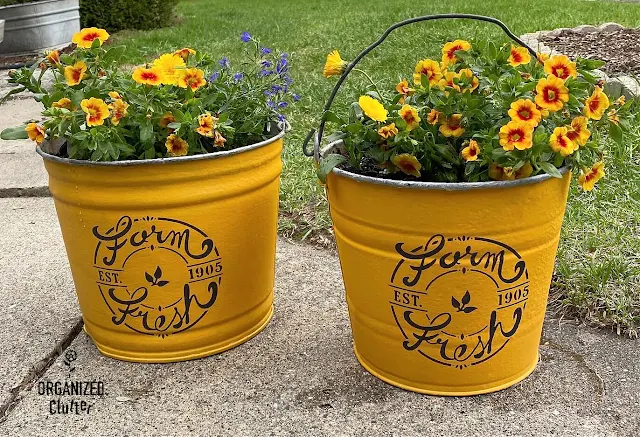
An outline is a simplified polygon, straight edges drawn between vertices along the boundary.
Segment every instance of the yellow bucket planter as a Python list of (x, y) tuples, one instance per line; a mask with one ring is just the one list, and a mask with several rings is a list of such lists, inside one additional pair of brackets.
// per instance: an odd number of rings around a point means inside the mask
[(282, 133), (264, 142), (220, 153), (177, 158), (99, 163), (59, 158), (37, 150), (44, 159), (84, 321), (86, 331), (103, 354), (119, 359), (142, 362), (169, 362), (203, 357), (227, 350), (252, 338), (266, 326), (272, 315), (279, 180), (281, 170)]
[(334, 169), (327, 178), (327, 191), (345, 286), (356, 356), (370, 373), (391, 384), (417, 392), (440, 395), (473, 395), (501, 390), (522, 380), (535, 370), (538, 359), (538, 348), (571, 175), (565, 170), (562, 180), (543, 175), (509, 182), (451, 183), (406, 182), (372, 178)]

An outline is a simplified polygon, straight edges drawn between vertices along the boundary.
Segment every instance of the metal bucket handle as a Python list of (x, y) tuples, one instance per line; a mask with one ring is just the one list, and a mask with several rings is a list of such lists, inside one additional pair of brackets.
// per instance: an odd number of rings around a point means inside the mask
[[(320, 158), (320, 146), (326, 122), (325, 117), (326, 112), (329, 111), (336, 95), (345, 80), (354, 67), (370, 52), (384, 41), (393, 30), (411, 24), (424, 21), (428, 21), (440, 19), (456, 19), (458, 18), (489, 22), (498, 25), (504, 32), (511, 39), (527, 49), (536, 58), (538, 53), (512, 33), (506, 25), (497, 19), (480, 15), (468, 14), (438, 14), (436, 15), (429, 15), (408, 19), (397, 23), (388, 28), (377, 41), (372, 44), (365, 49), (347, 66), (333, 89), (325, 106), (323, 111), (323, 115), (317, 133), (315, 129), (311, 130), (305, 139), (302, 146), (303, 152), (306, 156), (314, 156), (317, 162)], [(313, 151), (309, 151), (307, 145), (315, 134)]]

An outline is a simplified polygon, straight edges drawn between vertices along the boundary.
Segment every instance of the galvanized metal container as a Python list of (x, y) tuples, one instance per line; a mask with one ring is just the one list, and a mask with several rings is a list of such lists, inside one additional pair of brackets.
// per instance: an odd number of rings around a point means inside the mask
[(50, 0), (45, 1), (0, 7), (0, 20), (5, 20), (5, 33), (4, 40), (0, 44), (0, 55), (16, 55), (32, 53), (64, 46), (71, 43), (73, 34), (80, 30), (79, 0)]
[(98, 163), (58, 158), (38, 150), (44, 159), (81, 310), (86, 331), (104, 355), (124, 360), (142, 362), (167, 362), (193, 359), (218, 353), (243, 343), (259, 333), (272, 317), (280, 171), (283, 132), (264, 142), (220, 153), (176, 158)]
[(0, 42), (1, 44), (4, 38), (4, 32), (5, 22), (4, 20), (0, 20)]

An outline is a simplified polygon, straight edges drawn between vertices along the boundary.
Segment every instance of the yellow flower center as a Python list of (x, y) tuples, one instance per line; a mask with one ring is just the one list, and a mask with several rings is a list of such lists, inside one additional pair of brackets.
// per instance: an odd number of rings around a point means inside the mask
[(549, 89), (548, 91), (547, 89), (547, 99), (550, 100), (554, 100), (556, 99), (556, 95), (555, 91)]

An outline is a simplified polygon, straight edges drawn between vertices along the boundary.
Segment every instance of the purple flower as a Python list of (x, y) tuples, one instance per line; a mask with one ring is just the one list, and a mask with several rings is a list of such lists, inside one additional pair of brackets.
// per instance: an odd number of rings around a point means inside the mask
[(284, 59), (288, 58), (289, 54), (288, 56), (288, 53), (284, 52), (281, 54), (281, 58)]
[(267, 90), (266, 90), (263, 92), (265, 96), (270, 97), (274, 94), (271, 91)]
[(293, 83), (293, 79), (289, 76), (287, 76), (285, 75), (282, 79), (284, 84), (287, 85), (289, 85)]
[(219, 71), (215, 71), (211, 76), (209, 80), (210, 82), (213, 81), (217, 81), (220, 76), (220, 72)]
[(233, 80), (237, 83), (241, 81), (243, 79), (244, 75), (243, 73), (237, 73), (233, 76)]
[(273, 51), (269, 48), (263, 47), (260, 50), (260, 51), (263, 56), (271, 53)]
[(286, 116), (283, 114), (278, 114), (277, 116), (278, 120), (282, 122), (286, 121)]
[(224, 57), (218, 61), (219, 65), (224, 69), (231, 67), (229, 61), (227, 57)]
[(278, 108), (286, 108), (288, 105), (288, 103), (283, 101), (283, 102), (278, 103)]
[(284, 89), (281, 86), (277, 85), (272, 85), (271, 90), (274, 93), (278, 93), (282, 91)]
[(247, 32), (243, 32), (241, 36), (241, 40), (246, 43), (247, 42), (248, 42), (252, 39), (251, 35)]
[(271, 70), (262, 69), (259, 74), (260, 74), (260, 77), (265, 77), (274, 74), (274, 72), (275, 71)]
[(293, 94), (293, 99), (296, 103), (297, 102), (300, 100), (300, 96), (297, 94)]
[(288, 62), (286, 58), (281, 58), (277, 63), (276, 68), (276, 72), (279, 74), (283, 74), (287, 72), (288, 72)]
[(270, 61), (266, 60), (265, 60), (261, 62), (261, 64), (263, 67), (264, 68), (268, 68), (272, 66), (272, 63)]
[(275, 102), (271, 101), (273, 100), (268, 100), (267, 102), (267, 106), (270, 108), (275, 108), (276, 106)]

